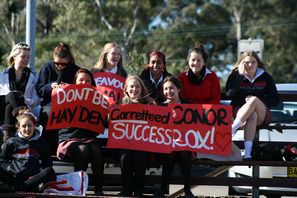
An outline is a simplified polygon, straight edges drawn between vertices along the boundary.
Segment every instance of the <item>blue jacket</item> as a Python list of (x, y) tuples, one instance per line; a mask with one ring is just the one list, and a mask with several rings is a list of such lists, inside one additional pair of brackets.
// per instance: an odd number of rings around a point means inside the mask
[[(24, 95), (25, 100), (25, 104), (31, 109), (32, 109), (40, 104), (40, 98), (39, 98), (35, 89), (35, 87), (37, 80), (38, 77), (35, 72), (31, 68), (30, 70), (30, 74), (26, 87)], [(11, 68), (5, 68), (0, 74), (0, 95), (6, 95), (11, 91), (9, 85), (9, 69)]]

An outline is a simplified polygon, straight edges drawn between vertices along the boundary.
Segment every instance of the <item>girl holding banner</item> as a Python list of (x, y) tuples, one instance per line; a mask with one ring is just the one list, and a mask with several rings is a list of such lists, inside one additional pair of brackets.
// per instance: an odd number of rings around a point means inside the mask
[[(75, 61), (69, 46), (65, 43), (59, 43), (55, 48), (53, 54), (53, 61), (43, 65), (40, 71), (36, 86), (37, 93), (41, 99), (41, 107), (40, 122), (45, 129), (49, 117), (51, 106), (52, 91), (53, 89), (63, 85), (65, 83), (72, 84), (75, 74), (79, 68), (75, 63)], [(52, 131), (48, 132), (46, 130), (43, 135), (46, 140), (49, 144), (51, 148), (51, 152), (54, 154), (56, 151), (58, 140), (58, 135), (57, 131)]]
[(50, 104), (51, 100), (51, 93), (53, 88), (61, 86), (64, 83), (72, 84), (74, 77), (76, 73), (79, 68), (75, 63), (75, 61), (69, 46), (65, 43), (59, 43), (55, 48), (53, 53), (53, 57), (54, 61), (47, 63), (42, 66), (36, 86), (37, 93), (42, 99), (41, 105), (43, 106)]
[(181, 97), (191, 103), (196, 104), (220, 104), (220, 83), (218, 78), (214, 72), (209, 70), (206, 65), (208, 59), (208, 55), (205, 51), (203, 45), (198, 44), (191, 48), (190, 47), (187, 58), (188, 64), (189, 69), (178, 76), (180, 80), (183, 88), (180, 93)]
[(125, 80), (126, 76), (127, 78), (127, 73), (123, 65), (122, 52), (121, 48), (118, 44), (114, 43), (105, 44), (97, 62), (91, 71), (92, 71), (95, 81), (97, 88), (99, 88), (101, 93), (104, 95), (110, 105), (117, 104), (119, 100), (123, 97), (123, 92)]
[(155, 51), (151, 52), (147, 68), (143, 70), (140, 76), (140, 77), (143, 81), (151, 97), (155, 100), (157, 104), (160, 104), (165, 100), (163, 96), (162, 89), (162, 85), (163, 81), (167, 76), (171, 76), (171, 74), (167, 71), (166, 66), (166, 58), (164, 54), (160, 51)]
[[(71, 127), (69, 128), (59, 129), (59, 143), (57, 153), (58, 158), (62, 160), (66, 160), (74, 162), (74, 171), (86, 171), (88, 167), (88, 163), (91, 163), (91, 168), (94, 176), (95, 184), (95, 195), (103, 196), (104, 194), (102, 190), (103, 182), (103, 174), (104, 168), (103, 153), (101, 145), (104, 144), (95, 136), (99, 135), (96, 132), (84, 129)], [(86, 69), (79, 69), (74, 78), (74, 84), (87, 84), (95, 86), (95, 82), (91, 72)]]
[[(119, 195), (122, 196), (132, 196), (134, 191), (134, 196), (138, 197), (142, 197), (144, 185), (144, 180), (146, 168), (150, 153), (142, 151), (134, 150), (122, 149), (120, 152), (120, 162), (122, 174), (123, 184), (123, 188)], [(155, 105), (154, 100), (148, 96), (147, 90), (142, 80), (138, 76), (130, 75), (126, 80), (124, 88), (124, 96), (120, 102), (122, 104), (137, 104), (139, 103), (144, 104)]]
[[(195, 198), (190, 188), (191, 169), (192, 165), (192, 151), (175, 151), (168, 155), (164, 154), (162, 173), (161, 187), (156, 193), (153, 197), (164, 197), (164, 193), (168, 185), (169, 180), (174, 168), (175, 162), (180, 162), (180, 167), (181, 172), (184, 182), (184, 190), (186, 198)], [(163, 93), (166, 99), (167, 100), (161, 104), (165, 106), (169, 104), (177, 104), (186, 103), (179, 97), (179, 93), (182, 88), (179, 80), (172, 76), (168, 76), (170, 77), (165, 78), (163, 84)], [(172, 116), (175, 116), (174, 111)]]
[(112, 42), (113, 43), (107, 43), (105, 44), (97, 62), (91, 71), (92, 73), (99, 72), (110, 72), (121, 76), (126, 78), (127, 77), (127, 73), (125, 69), (124, 68), (122, 56), (122, 51), (120, 46), (116, 43)]
[(274, 82), (271, 76), (265, 71), (265, 64), (259, 57), (255, 51), (247, 51), (242, 53), (235, 65), (235, 67), (229, 76), (226, 85), (226, 95), (231, 98), (231, 104), (233, 107), (233, 112), (235, 119), (232, 125), (232, 134), (233, 136), (240, 127), (244, 127), (244, 141), (245, 151), (244, 160), (252, 160), (251, 151), (254, 137), (256, 133), (256, 127), (262, 125), (270, 124), (272, 115), (271, 114), (270, 108), (276, 106), (279, 101), (277, 90)]

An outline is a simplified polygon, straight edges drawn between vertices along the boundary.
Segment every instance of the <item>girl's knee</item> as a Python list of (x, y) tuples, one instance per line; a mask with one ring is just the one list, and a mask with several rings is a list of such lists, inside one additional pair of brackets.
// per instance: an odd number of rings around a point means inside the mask
[(255, 104), (261, 101), (260, 100), (259, 98), (255, 96), (251, 96), (251, 98), (250, 96), (247, 102), (247, 103), (254, 104)]
[(94, 150), (99, 151), (103, 148), (97, 143), (97, 142), (93, 142), (89, 144), (92, 151), (96, 151)]
[(90, 150), (86, 145), (80, 144), (71, 144), (68, 149), (68, 152), (70, 155), (71, 156), (75, 158), (76, 157), (84, 155), (83, 156), (89, 155), (90, 151)]
[(90, 149), (87, 147), (87, 145), (82, 144), (78, 146), (79, 151), (85, 153), (85, 152), (89, 152)]

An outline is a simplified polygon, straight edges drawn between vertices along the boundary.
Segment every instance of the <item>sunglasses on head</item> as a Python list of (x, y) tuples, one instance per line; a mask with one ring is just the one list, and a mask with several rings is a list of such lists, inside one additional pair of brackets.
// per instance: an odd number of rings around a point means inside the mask
[(30, 50), (30, 47), (27, 43), (23, 42), (19, 42), (21, 43), (17, 43), (14, 48), (15, 50), (18, 49), (26, 49)]
[(60, 66), (66, 66), (70, 63), (64, 63), (54, 62), (55, 65)]

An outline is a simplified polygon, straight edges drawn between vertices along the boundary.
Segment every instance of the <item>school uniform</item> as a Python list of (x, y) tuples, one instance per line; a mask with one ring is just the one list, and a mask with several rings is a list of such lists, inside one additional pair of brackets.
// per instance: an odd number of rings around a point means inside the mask
[[(44, 183), (55, 180), (55, 173), (52, 167), (52, 161), (48, 146), (46, 142), (41, 139), (41, 132), (36, 129), (34, 135), (29, 139), (24, 138), (19, 132), (18, 136), (10, 138), (5, 145), (2, 150), (0, 157), (0, 168), (2, 173), (0, 177), (1, 181), (9, 184), (26, 191), (35, 191), (39, 184)], [(4, 179), (1, 177), (5, 175)]]
[(93, 68), (91, 70), (92, 73), (101, 72), (109, 72), (115, 74), (116, 74), (125, 78), (128, 76), (128, 75), (125, 69), (123, 68), (121, 68), (117, 66), (115, 67), (111, 70), (110, 71), (108, 70)]
[(258, 97), (266, 106), (270, 108), (277, 105), (279, 101), (277, 90), (274, 82), (271, 76), (264, 70), (260, 68), (257, 68), (256, 74), (253, 79), (249, 79), (247, 76), (239, 74), (238, 70), (233, 72), (228, 77), (225, 89), (226, 95), (231, 98), (231, 105), (235, 107), (240, 107), (246, 103), (245, 98), (252, 95)]
[[(161, 189), (156, 194), (159, 194), (160, 197), (163, 197), (164, 193), (166, 190), (171, 175), (174, 169), (175, 164), (179, 162), (182, 177), (183, 177), (184, 184), (184, 188), (186, 195), (186, 197), (190, 197), (192, 194), (190, 190), (191, 171), (192, 165), (192, 152), (190, 151), (174, 151), (176, 152), (172, 152), (169, 154), (161, 154), (163, 159), (162, 177), (161, 184)], [(168, 106), (168, 101), (166, 101), (161, 104), (163, 106)], [(180, 100), (180, 103), (189, 103), (183, 100)], [(155, 196), (158, 197), (157, 195)]]
[[(54, 82), (61, 82), (69, 84), (73, 84), (74, 78), (76, 74), (80, 67), (76, 65), (71, 63), (62, 70), (57, 69), (54, 62), (50, 62), (43, 65), (40, 71), (38, 79), (36, 85), (36, 89), (37, 93), (41, 99), (40, 124), (45, 128), (50, 115), (51, 105), (51, 99), (52, 89), (51, 84)], [(52, 154), (55, 154), (58, 144), (58, 130), (52, 130), (52, 131), (43, 133), (43, 136), (49, 144), (50, 148)]]
[(215, 73), (211, 71), (204, 66), (199, 77), (193, 74), (192, 70), (190, 69), (180, 74), (179, 77), (180, 81), (182, 85), (182, 89), (180, 93), (181, 97), (186, 100), (190, 103), (197, 104), (220, 104), (220, 85), (219, 80)]
[(40, 71), (38, 79), (37, 78), (36, 88), (38, 96), (42, 99), (41, 104), (41, 106), (44, 106), (51, 102), (51, 95), (52, 89), (51, 84), (54, 82), (61, 82), (71, 84), (73, 84), (74, 78), (76, 74), (76, 73), (80, 68), (80, 67), (74, 64), (69, 63), (68, 67), (67, 65), (63, 70), (58, 70), (56, 67), (54, 62), (50, 62), (43, 65)]
[(143, 81), (151, 97), (155, 100), (157, 104), (160, 104), (165, 101), (165, 99), (163, 95), (163, 87), (162, 89), (163, 80), (167, 77), (172, 75), (166, 71), (167, 72), (163, 72), (163, 73), (158, 81), (156, 82), (153, 78), (151, 74), (150, 68), (146, 68), (148, 69), (143, 70), (141, 74), (140, 73), (140, 77)]
[[(36, 107), (40, 104), (40, 100), (35, 89), (35, 85), (37, 81), (38, 76), (32, 69), (28, 68), (24, 68), (21, 79), (17, 82), (15, 75), (15, 69), (12, 67), (6, 68), (0, 73), (0, 97), (5, 97), (5, 111), (5, 117), (4, 123), (14, 126), (16, 121), (12, 113), (13, 110), (20, 106), (26, 106), (33, 112)], [(35, 115), (38, 117), (38, 113)]]
[[(150, 156), (149, 152), (134, 150), (125, 149), (121, 149), (119, 150), (120, 160), (121, 170), (122, 174), (122, 178), (123, 188), (119, 195), (122, 196), (132, 196), (132, 195), (134, 191), (134, 196), (139, 197), (141, 197), (143, 193), (145, 174), (148, 161)], [(128, 97), (124, 97), (120, 102), (122, 104), (132, 104), (135, 103), (131, 101)], [(145, 104), (153, 104), (148, 100), (141, 100), (144, 102), (140, 102), (138, 103)]]

